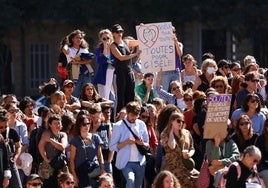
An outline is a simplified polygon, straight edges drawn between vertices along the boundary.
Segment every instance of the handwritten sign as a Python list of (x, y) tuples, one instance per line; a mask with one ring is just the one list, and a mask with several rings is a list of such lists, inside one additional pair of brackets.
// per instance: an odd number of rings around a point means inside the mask
[(139, 42), (139, 47), (142, 52), (141, 54), (142, 70), (143, 73), (150, 72), (158, 72), (161, 67), (163, 71), (171, 70), (175, 70), (175, 49), (172, 30), (172, 26), (171, 22), (164, 22), (162, 23), (157, 23), (145, 24), (136, 26), (137, 38)]
[(204, 133), (203, 137), (207, 139), (209, 139), (214, 138), (216, 134), (220, 134), (223, 139), (227, 136), (227, 126), (231, 101), (232, 96), (229, 94), (221, 94), (219, 95), (214, 95), (210, 96), (208, 101), (206, 117), (204, 129)]

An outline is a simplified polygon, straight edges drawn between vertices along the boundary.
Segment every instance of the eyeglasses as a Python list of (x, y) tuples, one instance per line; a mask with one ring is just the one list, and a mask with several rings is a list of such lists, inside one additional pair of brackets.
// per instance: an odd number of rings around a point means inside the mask
[(245, 126), (249, 125), (249, 122), (240, 122), (239, 125), (242, 126), (247, 125)]
[(259, 101), (259, 99), (251, 98), (250, 101), (252, 103), (256, 103), (254, 102), (258, 103)]
[(173, 87), (172, 90), (175, 91), (176, 89), (180, 89), (180, 87), (176, 86), (178, 87)]
[(251, 82), (255, 82), (255, 83), (259, 82), (259, 79), (252, 79)]
[(89, 126), (91, 124), (89, 123), (86, 123), (82, 124), (82, 126)]
[(7, 111), (12, 114), (20, 112), (19, 111), (19, 109), (11, 109)]
[(123, 33), (123, 31), (121, 30), (114, 32), (118, 34), (119, 33)]
[(179, 119), (176, 119), (176, 122), (180, 124), (184, 124), (184, 121)]
[(143, 119), (149, 118), (149, 116), (143, 115), (139, 116)]
[(185, 98), (184, 100), (185, 102), (192, 101), (194, 100), (191, 98)]
[(215, 88), (224, 88), (224, 86), (222, 85), (215, 85)]
[(34, 187), (37, 187), (42, 185), (42, 183), (30, 183), (28, 184)]
[(105, 37), (101, 39), (104, 41), (109, 40), (111, 38), (107, 37), (105, 39)]
[(74, 185), (74, 181), (66, 181), (65, 184), (70, 185)]

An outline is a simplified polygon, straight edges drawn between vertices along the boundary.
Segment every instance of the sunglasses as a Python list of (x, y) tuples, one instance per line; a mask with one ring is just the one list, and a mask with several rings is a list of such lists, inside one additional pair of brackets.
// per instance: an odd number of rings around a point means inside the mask
[(180, 123), (184, 124), (184, 121), (179, 119), (176, 119), (176, 122), (180, 124), (182, 124)]
[(91, 124), (89, 123), (86, 123), (82, 124), (82, 126), (89, 126)]
[(42, 183), (30, 183), (28, 184), (34, 187), (37, 187), (42, 185)]
[(259, 101), (259, 99), (255, 99), (254, 98), (250, 99), (251, 104), (252, 103), (256, 103), (254, 102), (258, 103)]
[(143, 119), (149, 118), (149, 116), (143, 115), (139, 116)]
[(12, 114), (20, 112), (19, 111), (19, 109), (12, 109), (7, 111)]
[(104, 41), (109, 40), (111, 38), (107, 37), (105, 39), (105, 37), (101, 39)]
[(176, 89), (180, 89), (180, 87), (176, 86), (178, 87), (173, 87), (172, 90), (175, 91)]
[(75, 86), (73, 85), (68, 85), (64, 87), (68, 88), (73, 88)]
[(244, 126), (245, 124), (245, 126), (249, 125), (249, 122), (240, 122), (239, 124), (240, 126)]
[(254, 159), (253, 162), (254, 163), (259, 163), (259, 160), (258, 159)]
[(185, 102), (192, 101), (194, 100), (191, 98), (185, 98), (184, 100)]
[(224, 86), (222, 85), (215, 85), (215, 88), (224, 88)]
[(65, 184), (70, 185), (74, 185), (74, 181), (66, 181)]
[(121, 30), (117, 31), (114, 33), (123, 33), (123, 31)]
[(235, 69), (231, 70), (236, 72), (241, 70), (241, 68), (236, 68), (238, 69)]
[(255, 83), (259, 82), (259, 79), (252, 79), (251, 82), (255, 82)]

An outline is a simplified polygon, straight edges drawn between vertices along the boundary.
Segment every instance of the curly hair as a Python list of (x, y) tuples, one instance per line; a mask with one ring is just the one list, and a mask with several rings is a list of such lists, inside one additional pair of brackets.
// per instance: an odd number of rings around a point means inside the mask
[(217, 82), (222, 82), (224, 87), (224, 93), (228, 92), (227, 91), (228, 85), (228, 81), (225, 77), (221, 76), (217, 76), (213, 78), (210, 83), (210, 87), (215, 88)]

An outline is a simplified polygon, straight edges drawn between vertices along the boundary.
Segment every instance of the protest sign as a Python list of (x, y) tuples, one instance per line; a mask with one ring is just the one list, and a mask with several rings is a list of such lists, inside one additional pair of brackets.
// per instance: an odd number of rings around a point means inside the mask
[(140, 57), (142, 64), (142, 73), (153, 72), (158, 72), (161, 67), (163, 71), (171, 70), (175, 70), (175, 51), (173, 35), (172, 30), (172, 26), (171, 22), (164, 22), (162, 23), (158, 23), (144, 24), (136, 26), (137, 37), (139, 44), (139, 48), (142, 52)]
[(207, 110), (204, 128), (204, 132), (203, 136), (205, 139), (209, 139), (214, 138), (216, 134), (220, 134), (223, 139), (227, 136), (227, 126), (229, 115), (231, 100), (232, 96), (229, 94), (221, 94), (219, 95), (213, 95), (209, 97), (208, 101)]

